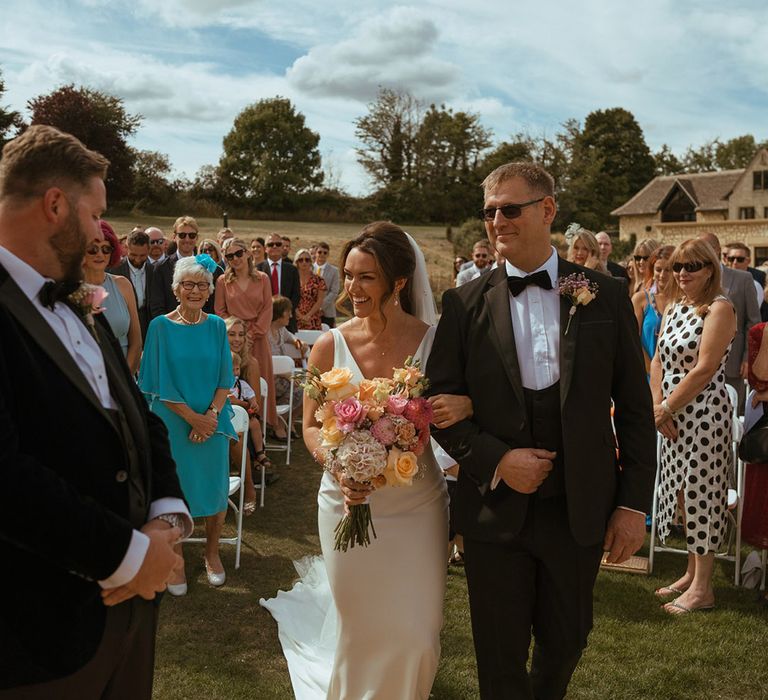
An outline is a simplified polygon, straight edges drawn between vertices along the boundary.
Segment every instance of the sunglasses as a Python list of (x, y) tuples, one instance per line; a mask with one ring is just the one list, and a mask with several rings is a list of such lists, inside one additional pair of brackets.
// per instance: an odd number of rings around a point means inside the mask
[(225, 254), (225, 258), (229, 261), (231, 261), (235, 258), (241, 258), (245, 254), (245, 250), (241, 249), (240, 249), (235, 252)]
[(650, 256), (648, 255), (634, 255), (633, 257), (634, 261), (638, 262), (642, 261), (646, 261), (648, 260)]
[(705, 267), (710, 265), (710, 262), (694, 261), (689, 262), (676, 262), (671, 265), (673, 272), (678, 273), (684, 270), (689, 273), (694, 273), (699, 271)]
[(295, 261), (298, 263), (310, 263), (312, 262), (310, 258), (301, 258)]
[(283, 243), (281, 242), (268, 242), (270, 243), (266, 243), (266, 247), (269, 248), (278, 247), (282, 247)]
[(175, 235), (180, 239), (184, 239), (188, 238), (191, 240), (195, 240), (197, 237), (197, 232), (179, 232)]
[(744, 256), (727, 256), (726, 258), (728, 262), (735, 263), (733, 262), (743, 263), (748, 260), (748, 258)]
[(206, 281), (195, 282), (191, 281), (184, 281), (179, 284), (183, 289), (187, 291), (193, 291), (196, 287), (199, 291), (203, 292), (209, 290), (210, 284)]
[(165, 240), (165, 238), (157, 238), (155, 239), (150, 239), (150, 245), (158, 245), (162, 244)]
[(211, 246), (204, 246), (200, 248), (200, 253), (208, 253), (216, 251), (214, 250), (216, 249)]
[(514, 219), (522, 216), (522, 209), (542, 201), (545, 197), (518, 204), (507, 204), (500, 207), (489, 207), (480, 210), (478, 214), (480, 219), (487, 221), (494, 221), (497, 211), (500, 211), (506, 219)]
[(475, 258), (488, 258), (488, 254), (482, 253), (476, 253), (472, 256)]
[(108, 245), (97, 246), (91, 246), (86, 249), (86, 254), (91, 255), (95, 255), (99, 253), (99, 251), (106, 256), (111, 255), (114, 250), (112, 246)]

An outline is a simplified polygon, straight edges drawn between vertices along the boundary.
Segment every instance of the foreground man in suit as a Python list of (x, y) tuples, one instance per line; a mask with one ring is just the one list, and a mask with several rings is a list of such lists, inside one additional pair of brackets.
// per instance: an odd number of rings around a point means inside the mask
[(103, 315), (88, 314), (89, 308), (67, 296), (79, 287), (85, 243), (101, 236), (98, 221), (106, 206), (105, 176), (108, 162), (73, 137), (48, 126), (34, 126), (5, 146), (0, 164), (0, 559), (3, 563), (0, 590), (0, 697), (75, 699), (151, 698), (157, 606), (154, 599), (180, 562), (171, 545), (192, 529), (162, 422), (147, 409)]
[[(610, 562), (623, 562), (643, 544), (655, 473), (655, 429), (636, 325), (625, 286), (615, 279), (559, 259), (550, 243), (550, 227), (556, 213), (553, 179), (533, 163), (514, 163), (499, 167), (486, 178), (483, 216), (489, 240), (507, 260), (492, 272), (444, 294), (443, 311), (426, 371), (433, 394), (454, 393), (472, 397), (474, 417), (434, 433), (437, 440), (461, 464), (455, 509), (455, 530), (464, 535), (465, 561), (481, 695), (482, 699), (563, 698), (592, 626), (592, 590), (604, 549)], [(571, 301), (557, 292), (558, 279), (578, 272), (597, 285), (596, 297), (570, 315)], [(617, 462), (610, 412), (612, 398), (621, 463)], [(526, 669), (532, 630), (535, 641), (530, 675)]]

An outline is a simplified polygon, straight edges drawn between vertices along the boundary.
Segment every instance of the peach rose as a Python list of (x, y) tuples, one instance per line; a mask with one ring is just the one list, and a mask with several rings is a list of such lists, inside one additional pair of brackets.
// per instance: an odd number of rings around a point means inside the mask
[(388, 458), (387, 467), (384, 473), (387, 478), (388, 484), (394, 486), (411, 486), (414, 477), (418, 471), (417, 457), (413, 452), (407, 451), (402, 451), (397, 448), (391, 448)]
[(362, 379), (358, 387), (358, 397), (361, 402), (368, 404), (373, 401), (373, 397), (377, 385), (375, 381), (366, 379)]
[(372, 405), (364, 404), (367, 411), (367, 418), (374, 422), (380, 418), (384, 415), (384, 407)]
[(320, 375), (320, 382), (328, 389), (338, 389), (350, 383), (352, 376), (352, 371), (347, 368), (339, 368), (335, 367), (330, 370)]
[(343, 440), (345, 436), (343, 432), (339, 429), (335, 418), (332, 417), (325, 420), (322, 425), (321, 431), (321, 436), (323, 441), (322, 446), (332, 448), (337, 447)]
[(327, 402), (318, 407), (315, 413), (315, 419), (320, 423), (324, 423), (328, 419), (334, 416), (334, 408), (333, 404)]
[(585, 305), (591, 302), (595, 297), (595, 296), (592, 292), (585, 288), (582, 288), (577, 294), (575, 300), (576, 304)]
[(326, 401), (334, 401), (341, 402), (348, 398), (353, 396), (357, 393), (358, 389), (357, 385), (348, 383), (336, 388), (329, 388), (326, 393)]

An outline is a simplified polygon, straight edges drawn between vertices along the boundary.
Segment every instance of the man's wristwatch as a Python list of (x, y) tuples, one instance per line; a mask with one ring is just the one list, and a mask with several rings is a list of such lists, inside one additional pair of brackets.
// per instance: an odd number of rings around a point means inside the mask
[(164, 514), (157, 515), (155, 519), (161, 520), (168, 523), (173, 527), (179, 528), (183, 534), (184, 528), (184, 524), (182, 518), (179, 514), (175, 513), (164, 513)]

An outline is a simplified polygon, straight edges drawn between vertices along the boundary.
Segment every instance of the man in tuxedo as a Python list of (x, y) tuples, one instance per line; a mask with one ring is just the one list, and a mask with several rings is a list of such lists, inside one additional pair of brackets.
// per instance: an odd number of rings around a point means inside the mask
[(131, 281), (135, 294), (143, 341), (146, 337), (147, 328), (150, 320), (149, 309), (154, 268), (149, 262), (149, 235), (142, 230), (134, 230), (128, 235), (127, 242), (128, 254), (118, 265), (108, 271), (113, 274), (123, 276)]
[[(553, 178), (534, 163), (510, 163), (494, 170), (484, 181), (485, 203), (482, 214), (489, 239), (506, 260), (492, 272), (444, 294), (442, 315), (426, 371), (433, 393), (467, 394), (473, 401), (473, 416), (435, 434), (436, 439), (460, 465), (453, 528), (464, 536), (464, 552), (481, 699), (534, 698), (538, 700), (562, 698), (587, 641), (592, 622), (592, 590), (604, 550), (610, 562), (623, 562), (643, 544), (654, 481), (656, 436), (637, 327), (625, 286), (619, 281), (560, 259), (550, 242), (550, 228), (556, 214)], [(574, 307), (569, 297), (557, 293), (559, 279), (580, 273), (597, 287), (593, 300)], [(530, 672), (526, 670), (532, 631), (535, 642)], [(611, 403), (615, 406), (615, 439), (611, 421)]]
[(4, 146), (0, 168), (0, 480), (0, 559), (3, 563), (0, 592), (0, 697), (79, 700), (151, 697), (157, 605), (152, 601), (181, 562), (171, 546), (192, 529), (163, 423), (148, 410), (102, 313), (94, 315), (87, 300), (76, 301), (70, 294), (79, 294), (85, 242), (102, 237), (98, 221), (106, 206), (105, 174), (109, 162), (74, 138), (51, 127), (37, 125)]
[(283, 258), (283, 251), (284, 241), (279, 234), (273, 233), (268, 236), (265, 245), (268, 259), (258, 264), (257, 268), (270, 277), (272, 292), (272, 296), (281, 295), (290, 299), (293, 309), (292, 316), (288, 326), (289, 331), (296, 332), (297, 328), (295, 313), (300, 300), (300, 285), (298, 271), (294, 265)]
[[(723, 291), (735, 308), (737, 320), (737, 329), (725, 367), (726, 382), (735, 388), (738, 396), (738, 413), (743, 414), (746, 395), (746, 389), (744, 381), (748, 375), (748, 355), (747, 334), (750, 328), (760, 322), (760, 313), (752, 276), (748, 272), (728, 267), (721, 262), (721, 280)], [(722, 260), (721, 245), (718, 237), (713, 233), (706, 233), (698, 236), (711, 246), (718, 260)]]
[(609, 259), (612, 252), (612, 243), (610, 235), (606, 231), (602, 231), (595, 235), (596, 237), (600, 251), (600, 259), (606, 266), (611, 276), (621, 278), (625, 280), (629, 284), (629, 276), (625, 268)]
[(314, 261), (314, 272), (322, 277), (326, 283), (327, 291), (323, 305), (321, 321), (331, 328), (335, 327), (336, 321), (336, 302), (340, 289), (340, 280), (338, 267), (328, 262), (328, 258), (330, 249), (328, 243), (323, 241), (319, 243), (315, 246)]
[[(194, 255), (199, 229), (196, 220), (190, 216), (181, 216), (174, 221), (172, 242), (176, 244), (176, 250), (161, 262), (155, 265), (150, 293), (150, 320), (158, 316), (168, 314), (176, 308), (178, 303), (172, 288), (172, 283), (176, 262), (181, 258)], [(214, 314), (214, 294), (212, 289), (211, 293), (203, 308), (207, 314)], [(214, 287), (217, 279), (223, 272), (220, 267), (213, 274)]]

